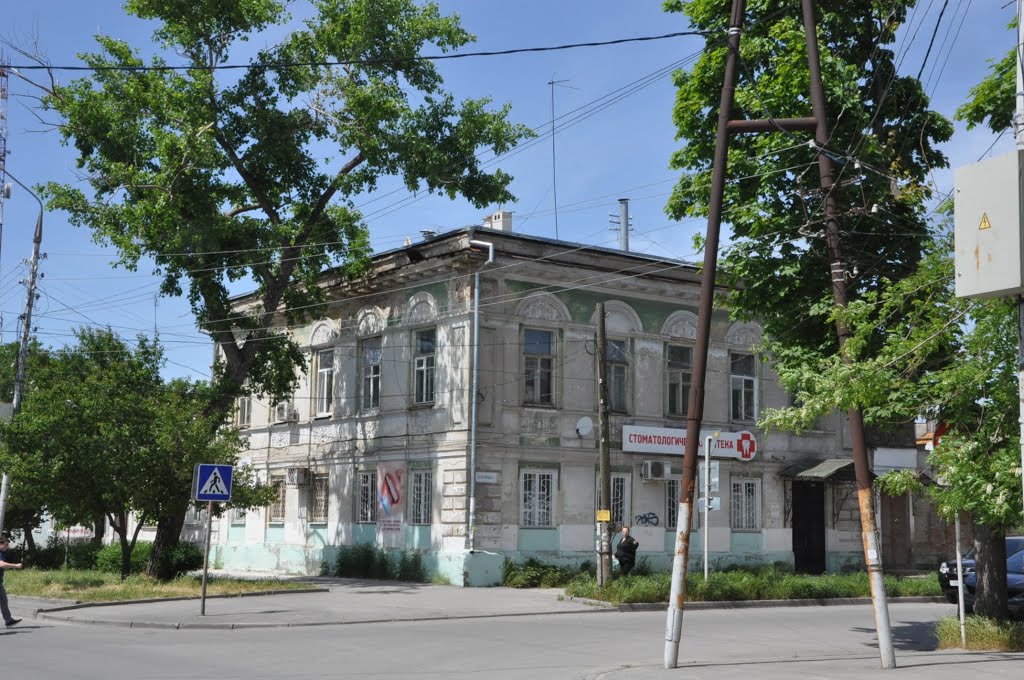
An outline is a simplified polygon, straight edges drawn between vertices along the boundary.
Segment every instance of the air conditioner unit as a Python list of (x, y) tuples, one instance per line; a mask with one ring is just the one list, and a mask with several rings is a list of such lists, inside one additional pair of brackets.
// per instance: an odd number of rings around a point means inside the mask
[(309, 468), (292, 467), (287, 469), (287, 484), (291, 486), (298, 486), (307, 484), (309, 477)]
[(644, 461), (641, 470), (641, 479), (644, 481), (664, 481), (670, 479), (670, 464), (660, 461)]

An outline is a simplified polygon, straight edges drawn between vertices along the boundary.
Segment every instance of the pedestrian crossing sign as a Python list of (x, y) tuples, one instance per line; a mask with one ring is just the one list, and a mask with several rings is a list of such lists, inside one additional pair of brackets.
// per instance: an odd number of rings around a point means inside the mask
[(229, 465), (209, 464), (199, 464), (194, 467), (193, 486), (193, 499), (197, 501), (214, 501), (225, 502), (231, 500), (233, 467)]

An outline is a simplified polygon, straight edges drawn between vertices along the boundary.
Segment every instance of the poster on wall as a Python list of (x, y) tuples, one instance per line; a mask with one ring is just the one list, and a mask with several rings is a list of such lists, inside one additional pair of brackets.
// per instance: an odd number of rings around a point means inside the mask
[(402, 531), (403, 527), (405, 498), (404, 499), (406, 471), (404, 462), (382, 462), (377, 465), (377, 523), (378, 543), (383, 547), (404, 547), (404, 535)]

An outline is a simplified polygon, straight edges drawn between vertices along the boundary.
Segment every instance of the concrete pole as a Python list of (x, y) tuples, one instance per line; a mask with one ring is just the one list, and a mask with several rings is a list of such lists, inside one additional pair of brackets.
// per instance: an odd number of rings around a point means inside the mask
[(0, 535), (3, 535), (7, 502), (9, 494), (10, 478), (5, 472), (2, 477), (2, 482), (0, 482)]
[(965, 613), (964, 586), (964, 576), (961, 543), (961, 523), (960, 514), (958, 510), (955, 517), (955, 547), (957, 571), (959, 581), (958, 590), (958, 610), (960, 625), (962, 647), (966, 649), (967, 645), (966, 638)]
[(619, 242), (620, 249), (625, 252), (629, 251), (629, 198), (619, 198), (620, 213), (619, 222), (620, 227)]
[[(610, 478), (609, 428), (608, 415), (608, 389), (607, 380), (605, 303), (598, 303), (596, 307), (597, 325), (597, 341), (596, 356), (598, 368), (599, 467), (599, 501), (598, 506), (599, 516), (604, 517), (610, 512), (611, 491)], [(598, 586), (602, 587), (610, 583), (612, 571), (609, 528), (609, 522), (601, 518), (597, 523), (599, 553), (598, 574)]]

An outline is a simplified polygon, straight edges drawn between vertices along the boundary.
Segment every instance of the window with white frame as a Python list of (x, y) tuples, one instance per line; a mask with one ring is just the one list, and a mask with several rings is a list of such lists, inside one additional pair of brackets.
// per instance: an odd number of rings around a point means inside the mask
[(611, 411), (623, 413), (628, 412), (628, 367), (627, 341), (623, 340), (608, 340), (606, 345), (605, 358), (607, 366), (608, 394), (608, 406)]
[(428, 404), (434, 402), (435, 368), (436, 334), (436, 329), (430, 329), (415, 332), (414, 380), (414, 404)]
[(553, 377), (555, 354), (555, 340), (553, 331), (534, 329), (525, 329), (523, 338), (524, 342), (524, 362), (525, 374), (524, 395), (523, 404), (549, 406), (554, 405), (553, 390)]
[(739, 531), (757, 531), (761, 529), (761, 479), (732, 479), (731, 484), (731, 529)]
[(670, 480), (665, 483), (666, 495), (665, 526), (668, 528), (677, 528), (678, 522), (678, 507), (681, 483), (677, 480)]
[(243, 395), (236, 398), (236, 423), (238, 427), (243, 428), (249, 427), (251, 423), (252, 409), (252, 397), (249, 395)]
[(411, 482), (410, 507), (411, 524), (418, 525), (427, 525), (432, 523), (432, 471), (427, 469), (412, 469), (411, 474)]
[(747, 353), (730, 353), (730, 393), (731, 401), (730, 416), (732, 420), (741, 421), (755, 421), (758, 415), (756, 365), (756, 355)]
[(380, 408), (381, 365), (382, 361), (382, 338), (378, 336), (361, 341), (361, 368), (362, 378), (361, 407), (363, 411)]
[(231, 512), (230, 519), (232, 525), (245, 525), (247, 512), (246, 508), (237, 506), (232, 508)]
[(362, 523), (376, 523), (377, 496), (376, 493), (376, 471), (363, 471), (358, 473), (357, 478), (357, 499), (358, 503), (357, 514), (357, 522)]
[(543, 469), (525, 469), (520, 471), (521, 526), (526, 527), (554, 527), (554, 496), (556, 488), (557, 474), (555, 470)]
[(692, 347), (669, 345), (666, 352), (666, 370), (668, 385), (668, 391), (666, 403), (668, 416), (686, 416), (688, 407), (688, 394), (691, 382), (692, 358)]
[(313, 475), (311, 487), (311, 498), (310, 521), (316, 523), (322, 523), (327, 522), (328, 518), (329, 504), (329, 486), (330, 476), (327, 472)]
[(274, 493), (274, 499), (268, 507), (268, 521), (271, 523), (280, 523), (285, 521), (285, 510), (286, 506), (285, 497), (285, 480), (283, 476), (273, 476), (270, 480), (270, 485)]
[(317, 415), (331, 415), (333, 406), (334, 386), (334, 350), (331, 348), (318, 351), (316, 357), (315, 402), (314, 408)]

